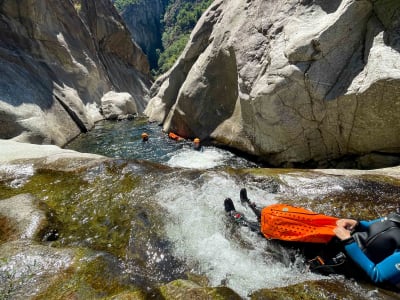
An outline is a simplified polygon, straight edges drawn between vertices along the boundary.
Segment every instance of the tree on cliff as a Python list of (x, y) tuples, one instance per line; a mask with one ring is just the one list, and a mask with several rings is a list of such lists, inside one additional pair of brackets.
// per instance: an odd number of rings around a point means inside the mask
[[(131, 13), (137, 16), (147, 13), (139, 10), (148, 9), (143, 0), (113, 0), (114, 4), (127, 24), (131, 31), (156, 30), (160, 30), (159, 36), (159, 40), (152, 43), (148, 40), (150, 35), (154, 34), (154, 32), (144, 35), (136, 34), (132, 31), (132, 35), (136, 37), (135, 40), (142, 48), (144, 52), (148, 55), (154, 76), (165, 72), (171, 67), (183, 50), (189, 38), (191, 32), (201, 15), (206, 10), (213, 0), (166, 0), (160, 2), (164, 9), (160, 11), (161, 15), (147, 17), (155, 17), (159, 19), (160, 26), (146, 26), (139, 28), (142, 24), (143, 20), (140, 22), (137, 17), (132, 19)], [(146, 40), (141, 41), (139, 36), (143, 36)], [(149, 19), (144, 22), (155, 22)], [(134, 25), (129, 23), (139, 22)]]

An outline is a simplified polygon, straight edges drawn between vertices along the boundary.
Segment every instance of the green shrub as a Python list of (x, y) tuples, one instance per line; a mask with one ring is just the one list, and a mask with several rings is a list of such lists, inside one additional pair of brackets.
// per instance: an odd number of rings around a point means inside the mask
[(126, 7), (132, 4), (135, 4), (141, 1), (142, 0), (113, 0), (114, 4), (117, 9), (117, 10), (121, 11)]
[(159, 69), (155, 71), (155, 74), (161, 74), (167, 71), (175, 62), (183, 50), (189, 39), (190, 33), (203, 13), (214, 0), (189, 0), (173, 1), (171, 0), (166, 10), (164, 18), (164, 30), (162, 36), (162, 44), (164, 48), (164, 51), (159, 51), (158, 65)]

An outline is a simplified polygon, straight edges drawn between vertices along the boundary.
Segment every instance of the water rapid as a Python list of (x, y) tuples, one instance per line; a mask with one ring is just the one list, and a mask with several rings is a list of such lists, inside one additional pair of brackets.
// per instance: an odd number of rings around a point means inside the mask
[[(283, 287), (306, 281), (329, 278), (306, 271), (304, 257), (297, 251), (267, 240), (246, 228), (232, 223), (225, 214), (223, 204), (224, 198), (232, 198), (238, 210), (251, 220), (257, 220), (248, 208), (240, 205), (239, 192), (242, 187), (246, 187), (251, 200), (261, 207), (280, 202), (299, 205), (315, 211), (333, 215), (348, 214), (347, 218), (371, 214), (368, 203), (374, 202), (385, 213), (395, 208), (400, 190), (393, 185), (349, 177), (325, 176), (311, 172), (281, 171), (271, 170), (271, 175), (245, 176), (244, 168), (259, 168), (255, 163), (218, 148), (206, 145), (203, 152), (193, 151), (190, 141), (178, 142), (169, 139), (159, 126), (138, 120), (121, 122), (103, 122), (98, 124), (96, 129), (76, 139), (68, 148), (117, 158), (128, 166), (118, 173), (140, 177), (140, 185), (126, 194), (120, 194), (109, 202), (125, 200), (127, 205), (133, 206), (136, 212), (132, 214), (131, 233), (128, 249), (133, 252), (122, 262), (124, 272), (131, 275), (131, 280), (136, 283), (141, 282), (145, 288), (151, 289), (152, 284), (165, 283), (178, 278), (184, 278), (187, 272), (206, 277), (210, 286), (227, 286), (246, 299), (252, 292), (265, 288)], [(159, 228), (157, 235), (140, 237), (141, 230), (146, 227)], [(365, 292), (355, 284), (345, 282), (353, 292), (360, 295)], [(96, 182), (105, 170), (93, 172), (91, 181)], [(140, 136), (143, 131), (150, 135), (149, 142), (142, 142)], [(134, 259), (138, 254), (144, 257), (146, 267)], [(112, 179), (110, 190), (120, 182)], [(148, 160), (153, 168), (146, 169)], [(105, 193), (100, 190), (97, 194), (101, 197)]]
[[(247, 296), (253, 291), (263, 288), (279, 287), (297, 283), (303, 281), (320, 278), (316, 275), (305, 271), (305, 267), (302, 261), (302, 257), (267, 240), (246, 228), (237, 226), (226, 218), (223, 208), (223, 201), (225, 197), (233, 198), (237, 209), (245, 214), (249, 219), (256, 220), (254, 214), (247, 208), (241, 205), (238, 200), (239, 192), (242, 187), (229, 174), (209, 172), (202, 175), (195, 180), (188, 180), (172, 178), (163, 183), (156, 195), (158, 201), (167, 212), (166, 233), (169, 240), (173, 242), (173, 251), (176, 256), (184, 260), (194, 271), (207, 276), (213, 286), (225, 285), (233, 289), (243, 297)], [(276, 202), (274, 194), (256, 187), (248, 190), (250, 195), (256, 199), (258, 205), (265, 206)]]

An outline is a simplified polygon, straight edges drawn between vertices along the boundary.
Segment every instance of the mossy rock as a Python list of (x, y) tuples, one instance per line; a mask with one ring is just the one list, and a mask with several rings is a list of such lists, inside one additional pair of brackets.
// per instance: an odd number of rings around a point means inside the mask
[(47, 221), (44, 212), (36, 207), (37, 199), (29, 194), (22, 194), (4, 200), (0, 200), (0, 241), (6, 241), (17, 240), (18, 238), (27, 239), (33, 239), (38, 235), (41, 230), (47, 226)]
[(146, 294), (139, 288), (131, 284), (127, 277), (119, 267), (118, 260), (114, 257), (105, 253), (99, 253), (82, 249), (77, 251), (73, 265), (69, 267), (66, 271), (53, 278), (50, 286), (35, 297), (35, 299), (122, 299), (133, 299), (137, 300), (146, 299)]
[(163, 298), (167, 300), (196, 299), (220, 300), (227, 299), (231, 300), (242, 299), (241, 297), (228, 287), (204, 287), (194, 282), (186, 280), (176, 280), (159, 288), (160, 294)]
[(144, 300), (148, 299), (149, 296), (147, 294), (140, 290), (135, 290), (137, 291), (126, 291), (105, 299), (106, 300)]
[(16, 230), (15, 225), (10, 219), (4, 216), (0, 215), (0, 245), (5, 242), (8, 241), (16, 239), (16, 233), (15, 235)]
[(392, 299), (379, 296), (376, 287), (354, 289), (354, 286), (350, 284), (347, 280), (343, 280), (339, 279), (329, 280), (309, 281), (285, 287), (269, 289), (264, 289), (257, 291), (251, 295), (251, 300), (320, 300), (325, 299), (348, 300)]

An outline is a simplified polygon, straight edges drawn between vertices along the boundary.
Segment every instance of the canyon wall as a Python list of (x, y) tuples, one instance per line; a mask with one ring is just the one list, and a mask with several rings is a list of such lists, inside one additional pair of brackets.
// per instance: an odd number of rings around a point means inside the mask
[(400, 123), (397, 118), (400, 112), (400, 2), (377, 0), (308, 0), (272, 1), (216, 0), (201, 18), (193, 32), (190, 40), (176, 64), (153, 84), (151, 91), (151, 100), (145, 111), (152, 121), (162, 123), (165, 131), (173, 131), (190, 139), (196, 136), (255, 155), (273, 166), (300, 166), (331, 167), (348, 158), (347, 167), (376, 167), (400, 163)]
[(148, 61), (142, 51), (133, 41), (126, 27), (111, 2), (107, 0), (58, 1), (54, 0), (5, 0), (0, 3), (0, 138), (40, 144), (56, 144), (62, 146), (80, 133), (91, 129), (95, 122), (103, 118), (100, 112), (101, 97), (110, 91), (131, 93), (139, 112), (143, 110), (147, 103), (146, 95), (151, 84)]

